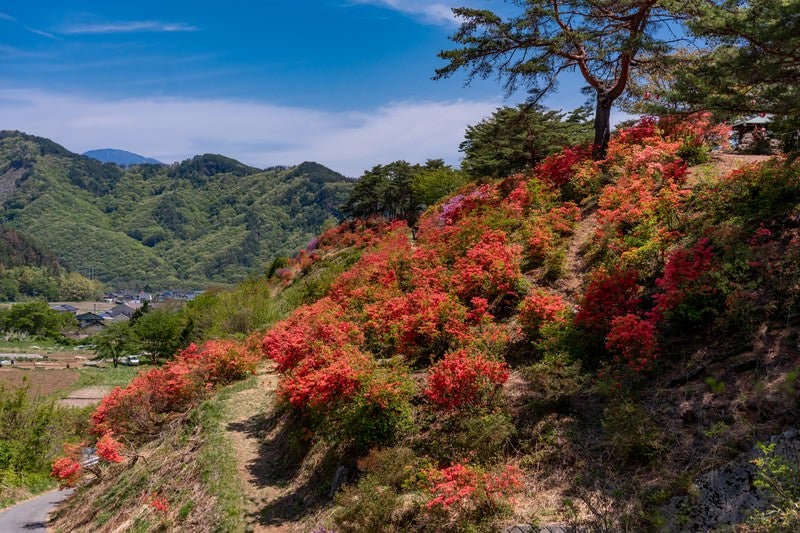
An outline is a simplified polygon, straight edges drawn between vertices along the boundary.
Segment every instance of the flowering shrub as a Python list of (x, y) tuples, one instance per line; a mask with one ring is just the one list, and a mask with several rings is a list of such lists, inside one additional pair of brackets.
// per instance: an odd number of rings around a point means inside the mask
[(637, 281), (637, 273), (632, 270), (600, 270), (595, 273), (586, 289), (575, 320), (576, 324), (587, 330), (604, 335), (610, 330), (613, 318), (635, 312), (640, 302), (639, 296), (641, 289)]
[(498, 473), (484, 472), (477, 467), (456, 463), (443, 469), (430, 469), (424, 472), (427, 484), (429, 498), (425, 505), (427, 509), (439, 508), (461, 513), (474, 511), (495, 509), (506, 503), (508, 498), (522, 486), (519, 468), (513, 465), (508, 465)]
[(71, 457), (61, 457), (52, 462), (51, 476), (57, 480), (60, 488), (74, 487), (80, 479), (82, 475), (82, 469), (80, 463), (75, 459)]
[(363, 343), (363, 335), (357, 325), (344, 319), (345, 310), (331, 298), (322, 298), (312, 305), (300, 307), (287, 319), (275, 325), (264, 337), (262, 347), (264, 355), (276, 363), (278, 372), (286, 372), (305, 359), (312, 356), (319, 346), (332, 345), (359, 344)]
[(188, 367), (201, 374), (205, 383), (215, 385), (226, 384), (244, 378), (249, 374), (253, 374), (260, 359), (258, 351), (240, 343), (228, 340), (211, 340), (198, 347), (193, 343), (177, 356)]
[(95, 434), (102, 436), (110, 432), (132, 438), (141, 438), (156, 433), (166, 413), (185, 411), (214, 386), (228, 383), (254, 371), (258, 356), (245, 345), (227, 341), (209, 341), (200, 347), (192, 345), (177, 355), (175, 359), (161, 368), (155, 368), (139, 374), (124, 388), (117, 387), (104, 397), (91, 416), (92, 429)]
[(157, 493), (150, 494), (146, 494), (142, 496), (142, 500), (153, 510), (160, 513), (165, 514), (169, 511), (169, 503), (166, 497), (161, 496)]
[(560, 296), (547, 293), (540, 289), (533, 291), (524, 299), (520, 303), (518, 307), (518, 318), (521, 325), (527, 330), (530, 335), (537, 336), (542, 326), (551, 323), (565, 322), (566, 318), (567, 307), (564, 301)]
[(498, 230), (490, 230), (483, 234), (479, 242), (466, 252), (465, 256), (458, 259), (454, 267), (455, 272), (452, 280), (455, 291), (463, 300), (467, 301), (476, 296), (492, 299), (514, 293), (518, 281), (521, 276), (521, 246), (514, 244), (508, 244), (508, 238), (505, 232)]
[(361, 381), (369, 370), (371, 359), (356, 348), (346, 345), (340, 346), (323, 347), (311, 357), (304, 358), (280, 382), (278, 394), (296, 408), (307, 410), (323, 411), (330, 410), (336, 401), (349, 399), (359, 391)]
[(109, 430), (97, 441), (96, 445), (97, 455), (102, 459), (108, 462), (121, 463), (124, 459), (120, 452), (122, 444), (113, 438), (113, 431)]
[(606, 348), (618, 358), (627, 363), (630, 369), (636, 372), (643, 372), (658, 354), (658, 346), (656, 336), (656, 323), (652, 320), (644, 319), (634, 314), (627, 314), (622, 316), (615, 317), (612, 322), (610, 331), (606, 337)]
[(364, 305), (397, 295), (410, 278), (411, 258), (413, 252), (408, 228), (403, 221), (386, 228), (388, 233), (381, 236), (359, 259), (349, 270), (340, 275), (330, 291), (331, 299), (354, 312), (358, 313)]
[(499, 202), (499, 195), (497, 190), (490, 184), (485, 184), (477, 187), (471, 191), (453, 196), (444, 202), (441, 207), (441, 221), (446, 225), (452, 225), (460, 219), (471, 213), (476, 208), (495, 205)]
[(498, 389), (508, 378), (507, 365), (503, 362), (492, 361), (480, 355), (472, 355), (463, 350), (448, 354), (428, 370), (428, 384), (424, 394), (438, 408), (448, 410), (458, 409), (463, 407), (487, 405), (492, 401)]
[(540, 178), (554, 186), (558, 187), (567, 183), (573, 176), (573, 169), (581, 163), (591, 158), (591, 147), (585, 146), (574, 146), (565, 148), (561, 151), (546, 158), (534, 168), (534, 173)]
[(696, 296), (709, 294), (714, 291), (713, 287), (702, 282), (702, 277), (710, 271), (713, 258), (713, 253), (708, 238), (703, 238), (696, 243), (691, 250), (683, 249), (676, 250), (668, 260), (662, 277), (656, 280), (656, 284), (663, 291), (653, 297), (655, 304), (650, 314), (653, 319), (658, 322), (664, 319), (665, 315), (676, 308), (685, 301), (690, 294)]
[(364, 328), (376, 351), (388, 355), (395, 353), (412, 358), (416, 358), (430, 354), (441, 355), (450, 347), (467, 336), (466, 309), (455, 297), (444, 292), (424, 289), (417, 289), (410, 292), (383, 302), (372, 304), (365, 309), (366, 319)]

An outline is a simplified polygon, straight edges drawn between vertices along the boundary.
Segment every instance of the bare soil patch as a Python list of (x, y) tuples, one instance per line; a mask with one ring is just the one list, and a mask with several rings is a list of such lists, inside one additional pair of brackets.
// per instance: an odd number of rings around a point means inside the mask
[(55, 369), (47, 370), (40, 368), (36, 370), (27, 370), (20, 368), (12, 368), (4, 367), (0, 369), (0, 383), (8, 390), (15, 390), (27, 384), (30, 387), (29, 392), (35, 396), (43, 396), (52, 394), (69, 388), (78, 380), (80, 375), (79, 371), (72, 369)]
[(104, 396), (110, 392), (111, 387), (107, 386), (93, 386), (84, 388), (71, 392), (69, 396), (58, 401), (59, 405), (70, 407), (84, 407), (96, 404), (100, 402)]
[(714, 153), (711, 157), (711, 162), (704, 164), (695, 166), (690, 168), (687, 179), (687, 186), (691, 188), (703, 179), (718, 179), (744, 166), (759, 163), (773, 158), (773, 156), (763, 155), (754, 155), (723, 153)]

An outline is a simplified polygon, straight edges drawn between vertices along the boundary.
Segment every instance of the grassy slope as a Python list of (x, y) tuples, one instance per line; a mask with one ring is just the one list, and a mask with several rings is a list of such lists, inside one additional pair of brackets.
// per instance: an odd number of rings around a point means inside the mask
[[(55, 531), (93, 530), (98, 531), (153, 531), (178, 530), (233, 532), (245, 530), (244, 501), (238, 471), (228, 443), (223, 434), (226, 420), (224, 403), (229, 395), (255, 385), (252, 378), (229, 387), (188, 413), (181, 424), (174, 424), (159, 439), (136, 450), (136, 456), (123, 466), (115, 465), (101, 467), (101, 478), (81, 490), (80, 497), (72, 498), (57, 511), (53, 527)], [(160, 510), (151, 504), (162, 497), (169, 502), (168, 507)]]

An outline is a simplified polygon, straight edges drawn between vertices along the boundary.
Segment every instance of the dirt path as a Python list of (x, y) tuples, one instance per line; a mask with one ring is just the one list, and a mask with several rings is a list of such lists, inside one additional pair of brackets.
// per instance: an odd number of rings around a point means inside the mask
[(583, 272), (585, 268), (585, 263), (582, 252), (593, 236), (597, 227), (597, 217), (595, 213), (591, 213), (580, 221), (574, 231), (568, 248), (565, 255), (563, 274), (555, 283), (555, 288), (572, 306), (576, 305), (583, 285)]
[(227, 409), (230, 421), (227, 426), (228, 435), (237, 460), (247, 502), (246, 515), (252, 531), (259, 532), (291, 532), (289, 525), (265, 523), (265, 511), (286, 493), (289, 480), (283, 479), (264, 470), (272, 467), (273, 461), (281, 458), (264, 457), (269, 454), (269, 443), (273, 441), (282, 424), (276, 419), (275, 404), (275, 396), (279, 378), (272, 368), (262, 367), (257, 375), (257, 386), (235, 394), (228, 400)]

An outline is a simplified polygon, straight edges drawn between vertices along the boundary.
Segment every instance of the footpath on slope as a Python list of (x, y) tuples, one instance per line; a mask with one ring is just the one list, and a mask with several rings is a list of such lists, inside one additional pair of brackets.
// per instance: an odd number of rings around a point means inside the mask
[(316, 455), (310, 449), (308, 439), (303, 439), (291, 414), (277, 407), (276, 396), (279, 377), (272, 364), (268, 363), (259, 368), (255, 387), (235, 393), (227, 400), (226, 409), (227, 417), (226, 432), (236, 459), (246, 503), (245, 516), (248, 523), (248, 531), (278, 533), (308, 530), (306, 521), (311, 520), (325, 501), (331, 479), (319, 479), (314, 471), (324, 458)]
[(568, 247), (566, 251), (563, 268), (563, 274), (555, 283), (555, 289), (573, 306), (577, 305), (577, 301), (580, 296), (584, 281), (585, 262), (582, 252), (593, 236), (597, 228), (597, 218), (596, 213), (592, 212), (579, 221), (573, 233)]

